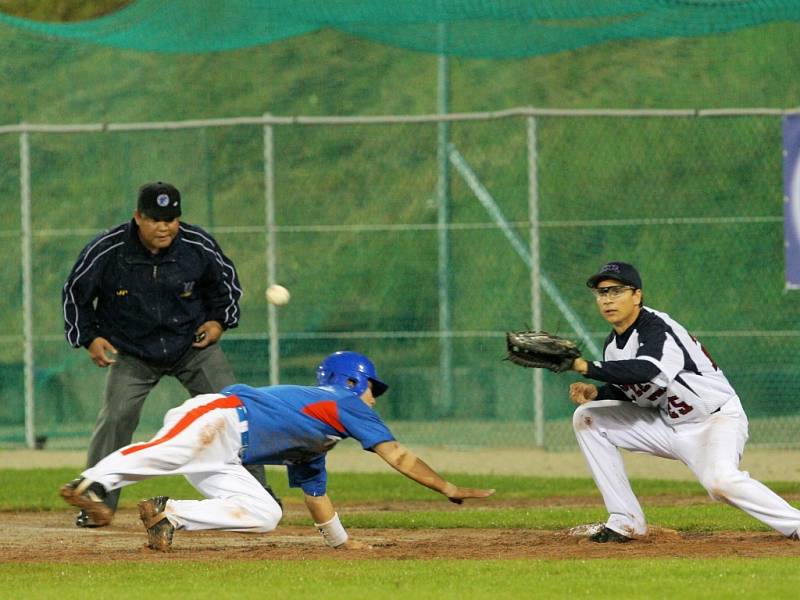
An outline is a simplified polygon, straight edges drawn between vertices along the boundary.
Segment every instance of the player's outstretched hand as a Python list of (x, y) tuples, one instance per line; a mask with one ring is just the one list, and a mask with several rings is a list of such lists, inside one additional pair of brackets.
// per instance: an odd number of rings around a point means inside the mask
[(570, 399), (576, 404), (581, 405), (596, 399), (598, 392), (596, 385), (580, 382), (575, 382), (570, 385), (569, 394)]
[(485, 498), (494, 494), (495, 490), (491, 489), (461, 488), (453, 485), (452, 489), (448, 489), (445, 494), (449, 501), (458, 504), (462, 504), (465, 499), (474, 499)]

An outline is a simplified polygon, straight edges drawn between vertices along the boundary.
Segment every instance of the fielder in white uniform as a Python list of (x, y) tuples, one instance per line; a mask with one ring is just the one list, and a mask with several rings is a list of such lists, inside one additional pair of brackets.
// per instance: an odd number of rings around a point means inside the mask
[(800, 539), (800, 511), (738, 467), (748, 435), (748, 421), (736, 392), (702, 345), (681, 325), (666, 314), (642, 305), (642, 279), (634, 266), (621, 262), (609, 262), (586, 282), (595, 295), (599, 312), (614, 328), (605, 342), (603, 361), (588, 362), (581, 357), (574, 361), (572, 369), (590, 378), (605, 382), (601, 387), (579, 381), (570, 385), (569, 396), (578, 406), (573, 417), (573, 429), (610, 515), (604, 526), (589, 538), (596, 542), (625, 542), (648, 533), (642, 509), (630, 486), (619, 449), (650, 454), (681, 461), (689, 467), (712, 498), (730, 503), (793, 540)]

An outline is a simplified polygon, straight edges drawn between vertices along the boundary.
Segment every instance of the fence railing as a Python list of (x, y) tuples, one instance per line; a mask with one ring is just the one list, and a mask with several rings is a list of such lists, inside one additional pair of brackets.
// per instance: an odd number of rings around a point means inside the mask
[[(281, 241), (295, 251), (315, 236), (337, 237), (357, 244), (358, 236), (382, 235), (393, 243), (410, 246), (398, 260), (417, 260), (419, 270), (425, 272), (426, 263), (436, 263), (430, 272), (437, 273), (435, 295), (420, 291), (421, 298), (415, 301), (438, 307), (433, 317), (418, 318), (426, 327), (414, 328), (418, 314), (384, 321), (379, 314), (382, 308), (391, 307), (393, 313), (402, 313), (402, 301), (394, 297), (367, 307), (365, 312), (375, 315), (371, 322), (382, 324), (381, 328), (344, 327), (332, 317), (336, 311), (333, 293), (320, 299), (324, 307), (313, 307), (315, 319), (295, 316), (289, 326), (283, 325), (281, 311), (270, 304), (267, 308), (267, 327), (226, 333), (226, 343), (265, 342), (267, 360), (262, 366), (272, 384), (283, 380), (285, 344), (291, 345), (287, 355), (310, 353), (306, 346), (300, 351), (294, 346), (312, 343), (326, 347), (334, 342), (395, 340), (399, 344), (410, 341), (435, 342), (431, 347), (414, 347), (409, 352), (418, 361), (414, 377), (434, 379), (423, 389), (431, 394), (431, 432), (441, 418), (452, 418), (454, 422), (470, 417), (458, 411), (459, 394), (472, 394), (471, 389), (484, 383), (473, 371), (484, 369), (493, 371), (497, 366), (485, 367), (500, 354), (502, 332), (524, 321), (537, 328), (562, 326), (580, 342), (587, 356), (597, 357), (604, 332), (600, 332), (596, 317), (575, 292), (563, 289), (609, 258), (608, 252), (624, 252), (635, 261), (650, 268), (649, 273), (664, 277), (675, 271), (688, 270), (696, 273), (690, 281), (671, 279), (690, 288), (703, 298), (709, 316), (693, 309), (689, 312), (697, 334), (711, 338), (742, 341), (742, 346), (735, 348), (730, 343), (724, 351), (735, 368), (745, 366), (745, 345), (753, 340), (764, 339), (763, 354), (755, 360), (755, 369), (741, 382), (749, 389), (763, 388), (792, 378), (792, 371), (780, 365), (774, 369), (768, 363), (776, 345), (790, 352), (800, 338), (789, 311), (765, 328), (763, 319), (742, 318), (742, 329), (733, 328), (715, 317), (719, 313), (752, 308), (758, 297), (757, 283), (752, 281), (752, 273), (745, 269), (731, 282), (723, 272), (705, 279), (701, 274), (708, 263), (750, 252), (766, 239), (777, 245), (771, 233), (783, 220), (771, 199), (774, 191), (770, 189), (760, 198), (752, 198), (754, 188), (743, 189), (741, 197), (725, 198), (732, 188), (731, 180), (743, 167), (737, 160), (699, 152), (688, 161), (681, 154), (700, 138), (723, 140), (726, 148), (735, 148), (736, 138), (728, 139), (727, 124), (732, 119), (748, 121), (752, 124), (743, 129), (747, 138), (744, 142), (753, 156), (770, 152), (768, 145), (774, 139), (780, 116), (800, 113), (800, 109), (680, 109), (676, 110), (572, 109), (545, 109), (521, 107), (502, 111), (451, 114), (323, 117), (284, 117), (271, 115), (169, 122), (60, 124), (17, 124), (0, 126), (0, 137), (19, 136), (17, 164), (2, 158), (4, 172), (19, 171), (19, 226), (15, 231), (6, 220), (0, 235), (0, 241), (19, 238), (19, 311), (16, 316), (7, 315), (7, 324), (21, 324), (21, 332), (14, 335), (12, 327), (5, 327), (3, 338), (6, 342), (22, 341), (21, 363), (23, 368), (24, 440), (29, 447), (35, 447), (41, 435), (37, 417), (49, 413), (37, 399), (37, 394), (46, 394), (37, 383), (52, 365), (49, 361), (64, 363), (60, 350), (39, 351), (37, 344), (64, 344), (52, 304), (60, 301), (54, 284), (68, 269), (75, 256), (65, 253), (63, 244), (56, 250), (44, 247), (52, 240), (71, 238), (70, 245), (78, 248), (99, 230), (71, 221), (70, 226), (58, 226), (65, 213), (51, 192), (60, 186), (55, 180), (58, 174), (69, 180), (74, 177), (92, 181), (94, 168), (65, 157), (67, 147), (56, 141), (51, 149), (50, 136), (75, 138), (74, 145), (99, 146), (91, 156), (101, 162), (106, 145), (85, 136), (133, 135), (138, 137), (116, 140), (118, 156), (124, 156), (135, 143), (164, 144), (168, 137), (148, 143), (149, 135), (168, 136), (192, 130), (203, 132), (241, 130), (247, 132), (232, 136), (236, 140), (250, 140), (253, 128), (260, 132), (261, 155), (258, 161), (252, 159), (255, 143), (247, 146), (249, 169), (260, 161), (259, 193), (249, 192), (241, 221), (226, 216), (224, 224), (206, 222), (209, 231), (219, 236), (247, 238), (247, 250), (235, 255), (235, 262), (246, 262), (245, 256), (259, 254), (264, 258), (259, 267), (248, 265), (244, 270), (256, 296), (261, 296), (258, 289), (292, 275), (301, 287), (303, 265), (281, 266)], [(387, 127), (402, 127), (405, 133), (401, 138), (410, 145), (409, 157), (445, 155), (453, 169), (439, 169), (437, 177), (453, 179), (453, 186), (437, 182), (435, 187), (448, 193), (430, 193), (437, 205), (438, 218), (429, 218), (425, 202), (419, 202), (406, 222), (392, 214), (381, 214), (381, 205), (369, 207), (369, 220), (357, 222), (348, 219), (312, 221), (319, 216), (312, 199), (306, 207), (295, 205), (293, 188), (311, 190), (310, 173), (301, 184), (292, 180), (292, 168), (310, 161), (304, 156), (313, 152), (313, 145), (304, 143), (302, 131), (315, 130), (322, 141), (339, 139), (336, 129), (346, 129), (348, 141), (366, 145), (373, 137), (381, 139), (383, 151), (374, 155), (377, 164), (362, 163), (362, 170), (379, 174), (372, 186), (395, 190), (413, 182), (415, 189), (420, 174), (430, 170), (428, 165), (421, 167), (412, 164), (405, 155), (396, 159), (392, 154), (392, 134), (384, 132)], [(501, 397), (509, 391), (500, 380), (506, 377), (514, 379), (512, 390), (528, 399), (507, 420), (517, 423), (530, 417), (532, 422), (532, 443), (539, 446), (563, 446), (557, 438), (567, 409), (559, 408), (551, 418), (548, 412), (548, 398), (565, 382), (537, 370), (526, 374), (503, 372), (491, 376), (499, 379), (483, 392)], [(681, 204), (671, 208), (663, 203), (652, 203), (622, 186), (631, 176), (631, 169), (640, 180), (657, 175), (662, 179), (653, 186), (681, 183), (687, 189), (682, 190)], [(498, 281), (497, 272), (515, 260), (521, 261), (512, 268), (516, 274), (521, 269), (528, 274), (525, 280), (511, 282), (520, 292), (513, 298), (525, 300), (504, 317), (501, 306), (494, 306), (498, 290), (479, 288), (482, 281)], [(524, 155), (510, 170), (514, 176), (497, 175), (497, 153), (505, 149), (505, 135), (516, 138), (514, 152)], [(430, 146), (414, 133), (424, 126), (448, 123), (465, 128), (449, 136), (438, 136)], [(313, 157), (309, 173), (325, 171), (334, 181), (338, 154)], [(760, 181), (768, 179), (770, 170), (780, 163), (772, 158), (771, 162), (747, 165)], [(55, 173), (46, 170), (41, 160), (33, 159), (37, 149), (60, 158)], [(684, 127), (672, 138), (670, 123), (677, 121), (695, 123), (720, 120), (722, 125)], [(101, 205), (99, 201), (67, 197), (63, 199), (82, 212)], [(453, 311), (475, 314), (475, 306), (488, 314), (474, 319), (488, 325), (484, 327), (467, 327), (471, 314), (454, 319)], [(444, 353), (451, 357), (440, 362), (436, 375), (425, 374), (432, 367), (422, 357)], [(486, 347), (491, 339), (491, 355), (454, 359), (456, 354)], [(394, 290), (392, 271), (384, 273), (380, 283), (371, 282), (371, 288)], [(796, 418), (797, 412), (785, 391), (776, 405), (785, 406), (787, 418)], [(747, 286), (749, 292), (738, 300), (726, 296), (730, 285)], [(219, 213), (220, 201), (213, 192), (208, 194), (208, 215)], [(350, 204), (342, 200), (342, 215), (353, 214), (359, 204), (358, 198), (350, 198)], [(409, 297), (416, 297), (414, 275), (397, 274), (405, 278)], [(325, 284), (331, 286), (350, 269), (345, 265), (339, 273), (331, 273)], [(215, 156), (224, 156), (231, 144), (226, 141), (209, 152)], [(641, 156), (643, 150), (657, 154), (657, 166), (649, 165)], [(766, 308), (778, 308), (786, 304), (786, 298), (770, 297)], [(503, 122), (502, 132), (469, 129)], [(696, 235), (698, 228), (720, 230), (719, 237)], [(670, 168), (682, 169), (692, 167), (680, 180), (666, 171)], [(500, 432), (495, 443), (530, 443), (526, 440), (508, 439)], [(680, 309), (680, 295), (658, 294)], [(397, 354), (391, 368), (403, 373), (402, 352)], [(798, 439), (786, 433), (778, 444), (793, 445)], [(456, 195), (464, 213), (455, 214), (450, 208)], [(503, 408), (497, 408), (490, 421), (503, 421)], [(14, 419), (10, 416), (1, 430), (14, 431)], [(452, 238), (450, 234), (476, 240), (470, 253), (470, 243)], [(46, 434), (52, 437), (57, 436), (57, 426), (50, 422)], [(252, 205), (260, 203), (261, 216), (256, 222)], [(36, 288), (37, 282), (48, 281), (44, 295)], [(643, 120), (659, 123), (651, 128), (635, 124)], [(192, 141), (183, 140), (178, 149), (194, 148)], [(765, 433), (763, 443), (775, 443), (773, 433)], [(368, 258), (357, 253), (356, 257), (367, 270)], [(404, 418), (398, 413), (396, 420), (411, 423), (420, 418)], [(131, 193), (121, 184), (116, 192), (124, 196)], [(608, 180), (604, 180), (604, 164), (611, 164)], [(276, 133), (281, 127), (289, 132), (282, 140)], [(308, 285), (306, 298), (314, 297), (314, 286)], [(236, 157), (226, 158), (225, 166), (236, 165)], [(8, 290), (9, 297), (16, 296), (17, 292), (12, 283)], [(654, 284), (655, 291), (671, 292), (666, 287)], [(312, 326), (315, 320), (327, 324), (330, 328)], [(86, 422), (91, 412), (72, 420)], [(16, 358), (7, 352), (5, 362), (14, 363)], [(593, 118), (598, 125), (577, 125)], [(670, 247), (672, 233), (681, 240)], [(473, 272), (475, 261), (482, 261), (480, 270)], [(701, 198), (700, 206), (689, 201), (692, 197)], [(430, 438), (434, 441), (446, 438), (434, 433)], [(403, 241), (415, 236), (419, 237), (418, 243)], [(784, 290), (776, 289), (763, 293), (782, 294)], [(457, 245), (460, 249), (456, 255), (448, 249)], [(441, 384), (445, 392), (435, 390), (437, 380)], [(645, 270), (645, 282), (654, 281)], [(748, 241), (741, 231), (753, 233)], [(74, 366), (82, 373), (88, 365)], [(206, 172), (205, 183), (215, 178)], [(56, 401), (45, 397), (44, 406)], [(436, 245), (429, 241), (427, 236), (435, 236)], [(626, 248), (625, 239), (636, 241)], [(313, 302), (310, 298), (306, 305), (311, 311)], [(453, 340), (462, 345), (454, 351)], [(582, 172), (580, 162), (590, 166)], [(245, 170), (230, 166), (241, 175)], [(480, 399), (472, 399), (473, 404), (479, 407)], [(543, 123), (557, 124), (543, 129)], [(490, 261), (494, 253), (503, 256)], [(176, 172), (180, 169), (170, 167), (165, 170)], [(598, 148), (595, 139), (604, 140)], [(652, 254), (655, 247), (661, 256)], [(595, 155), (581, 157), (582, 152)], [(780, 253), (770, 257), (777, 261)], [(37, 193), (37, 187), (48, 192)], [(39, 312), (47, 315), (38, 319)], [(495, 399), (493, 405), (504, 401)]]

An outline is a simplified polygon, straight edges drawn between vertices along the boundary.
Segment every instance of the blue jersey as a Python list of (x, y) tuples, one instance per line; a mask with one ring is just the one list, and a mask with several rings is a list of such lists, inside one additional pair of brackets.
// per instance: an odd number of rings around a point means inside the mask
[(342, 439), (351, 437), (359, 441), (365, 450), (369, 450), (379, 443), (394, 440), (393, 435), (374, 410), (368, 406), (353, 392), (341, 386), (325, 386), (315, 387), (284, 385), (255, 388), (242, 384), (234, 384), (223, 389), (222, 394), (239, 397), (247, 412), (249, 444), (242, 459), (243, 464), (284, 464), (288, 466), (290, 487), (301, 487), (306, 494), (316, 496), (325, 495), (327, 479), (324, 454)]

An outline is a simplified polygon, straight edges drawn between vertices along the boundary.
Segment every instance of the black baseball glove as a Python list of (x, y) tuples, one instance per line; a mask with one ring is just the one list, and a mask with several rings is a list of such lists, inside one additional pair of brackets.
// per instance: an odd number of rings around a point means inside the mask
[(570, 369), (575, 358), (579, 357), (581, 353), (576, 344), (569, 340), (548, 333), (544, 331), (518, 331), (506, 333), (507, 349), (507, 360), (524, 367), (535, 368), (546, 368), (556, 373), (561, 373)]

